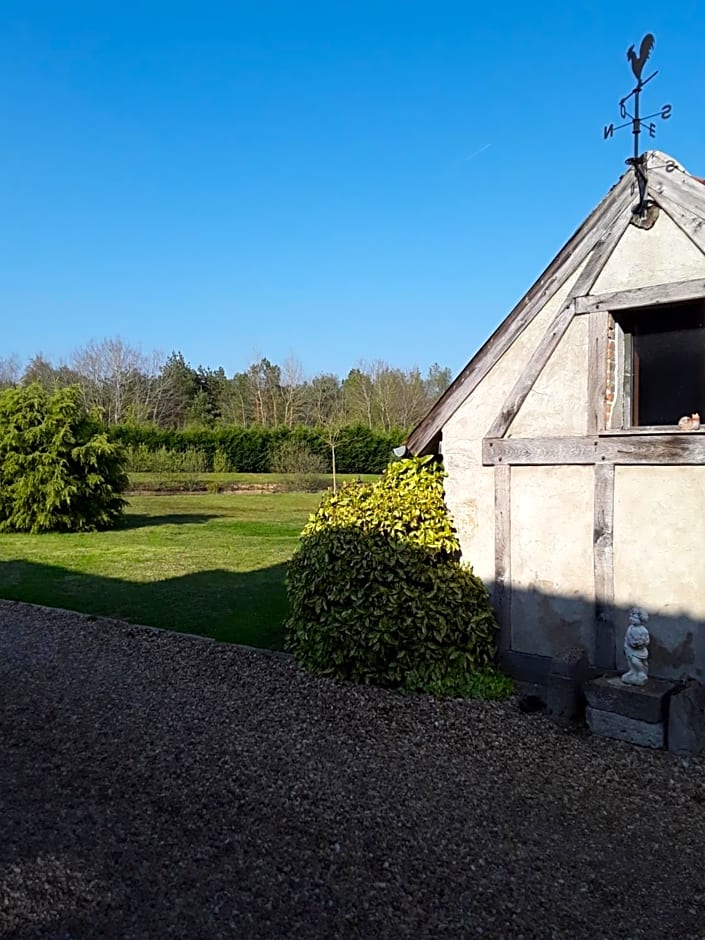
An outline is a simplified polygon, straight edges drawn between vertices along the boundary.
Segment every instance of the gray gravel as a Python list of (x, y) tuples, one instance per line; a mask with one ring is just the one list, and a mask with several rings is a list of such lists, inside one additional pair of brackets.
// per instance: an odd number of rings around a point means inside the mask
[(0, 601), (0, 935), (4, 938), (419, 938), (705, 938), (705, 764), (555, 728), (543, 716), (522, 714), (515, 703), (491, 704), (402, 695), (310, 677), (289, 660), (141, 627)]

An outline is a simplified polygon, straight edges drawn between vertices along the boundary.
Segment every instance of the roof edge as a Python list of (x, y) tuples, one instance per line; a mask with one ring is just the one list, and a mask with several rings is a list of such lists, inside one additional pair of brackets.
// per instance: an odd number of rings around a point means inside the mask
[[(590, 237), (599, 222), (613, 212), (616, 217), (624, 211), (623, 200), (631, 201), (631, 171), (626, 171), (608, 192), (568, 240), (526, 293), (499, 325), (407, 438), (406, 445), (412, 453), (423, 455), (446, 422), (485, 376), (495, 363), (590, 253), (599, 239), (597, 232), (594, 239)], [(670, 157), (657, 151), (648, 153), (669, 162)], [(680, 170), (680, 165), (673, 161)]]

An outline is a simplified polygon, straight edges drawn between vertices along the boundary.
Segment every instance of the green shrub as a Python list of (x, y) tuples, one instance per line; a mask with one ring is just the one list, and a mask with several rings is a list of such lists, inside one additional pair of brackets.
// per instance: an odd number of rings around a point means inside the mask
[(124, 449), (126, 461), (126, 468), (128, 473), (143, 472), (153, 472), (154, 459), (154, 455), (144, 443), (133, 445), (127, 445)]
[(213, 458), (213, 472), (220, 473), (226, 473), (231, 471), (231, 466), (229, 457), (227, 451), (221, 446), (217, 446)]
[(169, 450), (165, 447), (161, 447), (155, 450), (149, 450), (145, 444), (138, 444), (125, 447), (127, 472), (173, 473), (177, 472), (198, 473), (208, 472), (208, 459), (201, 451), (191, 448), (182, 451), (178, 450)]
[(303, 441), (289, 437), (276, 443), (272, 448), (269, 468), (271, 472), (280, 473), (307, 474), (322, 474), (326, 472), (326, 461), (317, 454)]
[(37, 533), (47, 531), (81, 531), (111, 527), (119, 518), (126, 503), (120, 494), (128, 485), (123, 447), (108, 440), (98, 421), (87, 415), (82, 407), (80, 389), (74, 386), (47, 392), (37, 383), (0, 392), (0, 530)]
[(301, 541), (288, 570), (287, 583), (291, 612), (287, 625), (287, 644), (301, 663), (313, 671), (365, 683), (459, 695), (475, 675), (494, 665), (496, 624), (485, 587), (469, 568), (459, 564), (459, 544), (444, 502), (442, 468), (429, 457), (391, 464), (375, 484), (357, 483), (345, 484), (337, 494), (328, 493), (302, 532)]
[[(137, 449), (143, 447), (150, 453), (161, 451), (173, 452), (196, 451), (200, 454), (206, 471), (260, 473), (269, 471), (273, 452), (284, 441), (290, 440), (302, 443), (323, 461), (325, 470), (329, 473), (331, 458), (327, 431), (321, 428), (301, 427), (290, 428), (236, 427), (177, 431), (148, 426), (119, 425), (108, 428), (110, 438), (134, 449), (135, 459), (144, 452)], [(392, 448), (401, 443), (405, 436), (402, 431), (382, 432), (359, 426), (342, 428), (336, 443), (336, 457), (337, 471), (341, 473), (381, 473), (389, 461)], [(142, 462), (139, 470), (155, 472), (155, 468)], [(172, 466), (168, 470), (179, 469)]]
[(306, 492), (312, 492), (325, 490), (327, 486), (327, 481), (323, 475), (326, 471), (326, 460), (315, 453), (305, 441), (289, 436), (273, 444), (270, 460), (270, 471), (275, 473), (288, 475), (287, 480), (282, 483), (282, 488), (289, 491)]

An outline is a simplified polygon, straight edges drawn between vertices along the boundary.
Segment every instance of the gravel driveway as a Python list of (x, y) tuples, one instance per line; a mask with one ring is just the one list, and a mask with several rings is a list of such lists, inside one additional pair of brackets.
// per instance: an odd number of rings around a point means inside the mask
[(311, 677), (283, 658), (105, 620), (0, 601), (0, 937), (13, 938), (350, 938), (705, 938), (705, 764), (555, 728), (541, 716), (521, 714), (515, 703), (489, 704), (400, 695)]

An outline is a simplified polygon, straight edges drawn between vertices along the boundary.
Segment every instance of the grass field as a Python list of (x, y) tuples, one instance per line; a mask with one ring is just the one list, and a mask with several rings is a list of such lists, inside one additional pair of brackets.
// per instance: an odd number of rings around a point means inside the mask
[(235, 493), (214, 495), (156, 495), (131, 497), (123, 525), (110, 532), (42, 535), (0, 534), (0, 597), (65, 608), (267, 648), (281, 648), (287, 606), (284, 582), (285, 566), (295, 549), (301, 528), (320, 500), (320, 493)]

